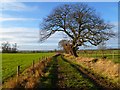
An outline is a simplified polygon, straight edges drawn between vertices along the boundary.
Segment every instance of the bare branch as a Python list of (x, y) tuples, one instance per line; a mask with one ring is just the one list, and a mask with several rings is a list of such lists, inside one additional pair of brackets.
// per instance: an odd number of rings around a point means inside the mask
[(75, 51), (77, 46), (87, 45), (87, 43), (91, 43), (89, 44), (97, 46), (98, 45), (103, 41), (106, 41), (116, 35), (112, 32), (113, 25), (110, 24), (105, 22), (96, 12), (95, 9), (94, 9), (83, 3), (79, 4), (74, 4), (62, 5), (55, 8), (52, 13), (43, 20), (42, 29), (40, 32), (40, 41), (43, 41), (50, 37), (53, 34), (58, 31), (61, 31), (65, 33), (69, 36), (71, 40), (72, 46), (73, 51)]

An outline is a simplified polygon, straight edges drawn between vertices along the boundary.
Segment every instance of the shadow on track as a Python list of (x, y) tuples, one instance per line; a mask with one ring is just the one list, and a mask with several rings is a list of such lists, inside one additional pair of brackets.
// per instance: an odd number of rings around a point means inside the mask
[(59, 55), (55, 55), (55, 57), (54, 55), (51, 61), (46, 68), (45, 68), (43, 72), (46, 74), (40, 79), (40, 85), (39, 83), (38, 87), (35, 88), (57, 88), (58, 76), (58, 67), (57, 56)]

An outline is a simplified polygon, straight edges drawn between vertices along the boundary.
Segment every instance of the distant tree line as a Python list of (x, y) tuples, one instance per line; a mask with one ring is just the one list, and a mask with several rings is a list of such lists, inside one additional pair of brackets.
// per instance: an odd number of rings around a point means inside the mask
[(34, 51), (30, 50), (20, 50), (22, 51), (18, 51), (18, 53), (47, 53), (56, 52), (53, 50), (46, 51), (38, 50), (32, 50)]
[(17, 43), (11, 44), (8, 42), (3, 42), (2, 45), (2, 53), (17, 53), (18, 49), (17, 51)]

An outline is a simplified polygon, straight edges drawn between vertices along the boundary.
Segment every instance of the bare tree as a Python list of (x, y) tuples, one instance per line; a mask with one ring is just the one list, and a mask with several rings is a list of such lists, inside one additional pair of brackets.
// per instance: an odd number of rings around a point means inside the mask
[(61, 40), (61, 42), (60, 40), (58, 44), (59, 46), (59, 47), (63, 49), (66, 53), (70, 54), (71, 49), (71, 45), (69, 41), (67, 40)]
[(10, 46), (9, 42), (6, 42), (2, 43), (2, 50), (3, 54), (5, 52), (10, 52), (11, 50), (11, 44)]
[(97, 46), (98, 45), (103, 41), (107, 41), (108, 40), (115, 35), (111, 30), (113, 27), (114, 26), (110, 24), (105, 22), (99, 15), (97, 15), (96, 11), (94, 9), (83, 3), (79, 4), (67, 4), (56, 7), (46, 18), (45, 17), (41, 25), (40, 36), (40, 40), (41, 42), (47, 39), (48, 38), (53, 34), (58, 31), (59, 32), (63, 32), (70, 37), (72, 45), (72, 52), (71, 54), (77, 57), (78, 56), (76, 52), (77, 50), (76, 48), (79, 46), (83, 46), (89, 44)]
[[(61, 47), (67, 54), (73, 54), (72, 46), (72, 42), (69, 40), (61, 40), (61, 42), (60, 40), (58, 44), (60, 48)], [(76, 49), (78, 49), (77, 47)]]
[(17, 43), (13, 44), (12, 43), (12, 47), (11, 44), (9, 42), (6, 42), (2, 43), (2, 52), (5, 53), (16, 53), (17, 51)]
[(12, 52), (15, 53), (17, 52), (17, 43), (13, 44), (12, 45)]

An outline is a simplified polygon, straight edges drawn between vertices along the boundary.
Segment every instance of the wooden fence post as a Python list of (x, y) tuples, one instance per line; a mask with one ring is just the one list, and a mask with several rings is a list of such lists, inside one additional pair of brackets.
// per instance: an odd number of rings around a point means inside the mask
[(43, 60), (45, 60), (45, 56), (44, 55)]
[[(96, 55), (95, 57), (97, 58), (97, 51), (96, 53), (95, 51)], [(94, 56), (94, 55), (93, 54), (93, 56)]]
[(113, 56), (112, 54), (113, 57), (113, 61), (114, 59), (114, 52), (113, 50)]
[(41, 60), (39, 57), (39, 65)]
[(33, 63), (33, 69), (34, 67), (34, 59), (33, 61), (32, 65)]
[(17, 66), (17, 76), (21, 75), (20, 74), (20, 66), (21, 65)]
[(33, 75), (34, 73), (34, 59), (32, 63), (33, 69)]

